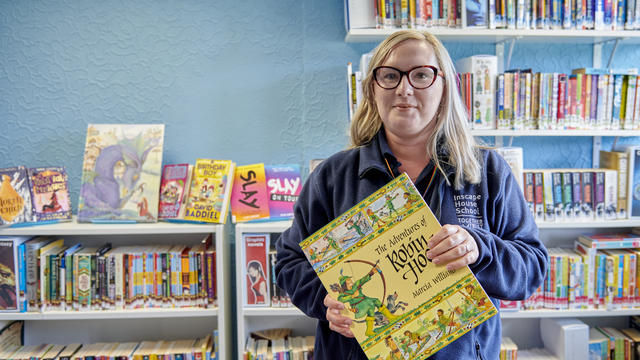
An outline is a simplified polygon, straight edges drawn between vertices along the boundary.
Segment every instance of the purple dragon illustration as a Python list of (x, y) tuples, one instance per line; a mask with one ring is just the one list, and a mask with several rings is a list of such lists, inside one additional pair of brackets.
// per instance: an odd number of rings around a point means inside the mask
[[(101, 151), (96, 160), (93, 172), (85, 172), (81, 192), (82, 209), (78, 213), (80, 220), (90, 220), (94, 218), (123, 219), (139, 218), (138, 213), (123, 208), (134, 194), (143, 191), (143, 184), (139, 184), (140, 176), (143, 171), (143, 166), (150, 152), (158, 143), (158, 138), (148, 139), (139, 134), (132, 139), (123, 138), (118, 144), (107, 146)], [(121, 179), (117, 179), (114, 172), (117, 163), (124, 164), (124, 171)]]

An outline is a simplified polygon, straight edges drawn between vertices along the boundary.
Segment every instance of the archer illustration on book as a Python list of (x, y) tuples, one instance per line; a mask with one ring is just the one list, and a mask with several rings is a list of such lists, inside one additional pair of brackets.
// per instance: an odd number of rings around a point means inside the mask
[[(366, 260), (354, 259), (346, 260), (344, 264), (358, 262), (372, 266), (371, 270), (359, 279), (354, 281), (352, 276), (344, 275), (342, 268), (338, 283), (330, 284), (331, 290), (338, 293), (337, 300), (350, 305), (349, 310), (355, 314), (355, 320), (361, 322), (363, 317), (366, 324), (365, 336), (373, 336), (385, 326), (399, 318), (399, 314), (393, 314), (384, 303), (381, 299), (385, 299), (386, 291), (386, 284), (382, 270), (377, 266), (379, 261), (374, 264)], [(370, 296), (363, 293), (363, 286), (370, 281), (375, 274), (379, 274), (382, 281), (383, 289), (383, 294), (381, 298)], [(382, 326), (375, 329), (374, 326)], [(379, 287), (373, 288), (379, 290)]]

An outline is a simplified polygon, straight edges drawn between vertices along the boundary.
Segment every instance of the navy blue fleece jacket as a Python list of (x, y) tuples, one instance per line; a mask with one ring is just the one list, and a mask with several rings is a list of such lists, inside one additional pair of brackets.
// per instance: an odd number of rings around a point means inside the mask
[[(316, 332), (315, 359), (367, 359), (356, 340), (345, 337), (329, 329), (323, 300), (327, 292), (298, 245), (304, 239), (390, 181), (392, 177), (384, 160), (385, 156), (396, 175), (399, 164), (389, 149), (382, 129), (370, 143), (362, 147), (341, 152), (327, 159), (309, 176), (296, 203), (293, 224), (277, 241), (277, 256), (276, 273), (278, 285), (290, 294), (293, 304), (309, 316), (319, 319)], [(547, 251), (538, 237), (538, 231), (518, 184), (506, 162), (492, 150), (481, 150), (482, 178), (479, 184), (466, 184), (462, 190), (456, 190), (442, 181), (428, 191), (438, 191), (440, 202), (439, 220), (441, 224), (453, 224), (463, 226), (476, 240), (479, 250), (479, 258), (470, 268), (494, 303), (498, 306), (498, 299), (519, 300), (529, 297), (543, 281), (547, 264)], [(433, 355), (429, 359), (498, 359), (501, 339), (501, 324), (499, 316), (494, 316)], [(421, 193), (425, 190), (433, 164), (429, 164), (418, 177), (416, 185)]]

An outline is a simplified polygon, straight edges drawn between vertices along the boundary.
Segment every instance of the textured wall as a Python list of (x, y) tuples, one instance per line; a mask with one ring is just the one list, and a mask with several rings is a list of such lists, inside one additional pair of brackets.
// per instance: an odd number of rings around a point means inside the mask
[[(29, 166), (66, 165), (70, 175), (72, 199), (77, 201), (86, 128), (89, 123), (166, 123), (164, 162), (192, 162), (198, 157), (231, 158), (240, 164), (293, 162), (306, 167), (310, 158), (324, 157), (346, 146), (345, 63), (352, 60), (357, 67), (359, 55), (371, 49), (375, 44), (345, 44), (342, 0), (320, 1), (269, 0), (258, 2), (214, 1), (123, 1), (93, 2), (62, 0), (52, 2), (26, 1), (0, 1), (0, 167), (22, 164)], [(584, 45), (516, 43), (511, 67), (529, 67), (537, 71), (567, 71), (574, 67), (591, 66), (591, 46)], [(591, 158), (591, 138), (563, 139), (518, 138), (512, 143), (525, 146), (525, 167), (588, 166)], [(494, 53), (492, 44), (445, 43), (454, 59), (479, 53)], [(614, 67), (636, 66), (640, 51), (636, 45), (621, 45), (615, 54)], [(613, 47), (607, 44), (604, 54)]]

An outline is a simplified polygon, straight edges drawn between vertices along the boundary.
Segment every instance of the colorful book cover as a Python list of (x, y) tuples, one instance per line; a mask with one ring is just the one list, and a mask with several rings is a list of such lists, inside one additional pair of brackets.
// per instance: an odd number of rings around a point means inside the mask
[(269, 234), (245, 234), (243, 237), (243, 245), (244, 251), (242, 255), (244, 272), (245, 290), (246, 296), (244, 300), (245, 305), (250, 306), (270, 306), (270, 300), (268, 280), (268, 264), (267, 257), (269, 245)]
[(227, 217), (230, 195), (233, 184), (233, 177), (235, 170), (235, 164), (229, 160), (197, 159), (194, 169), (185, 214), (183, 219), (193, 221), (215, 223), (225, 223)]
[(18, 311), (20, 307), (19, 302), (23, 303), (24, 299), (20, 294), (22, 289), (20, 289), (21, 277), (19, 267), (18, 249), (29, 237), (20, 236), (16, 237), (12, 236), (2, 236), (0, 239), (0, 272), (2, 275), (0, 278), (0, 312)]
[(78, 205), (78, 222), (157, 222), (160, 183), (162, 164), (162, 151), (164, 131), (164, 125), (90, 124), (88, 128), (85, 148), (80, 195)]
[(250, 221), (251, 220), (266, 219), (270, 217), (269, 206), (269, 197), (267, 187), (267, 181), (265, 171), (265, 167), (263, 163), (248, 165), (238, 166), (235, 171), (230, 203), (233, 223)]
[(68, 176), (64, 167), (44, 167), (40, 168), (30, 168), (28, 171), (35, 221), (62, 220), (71, 220), (72, 214), (68, 188)]
[(31, 193), (30, 193), (28, 176), (26, 168), (22, 166), (0, 169), (0, 225), (8, 225), (29, 222), (33, 221)]
[(293, 218), (293, 206), (297, 200), (302, 186), (301, 177), (300, 166), (295, 164), (288, 165), (269, 165), (265, 166), (267, 182), (267, 186), (269, 193), (269, 210), (271, 219), (288, 219)]
[[(330, 295), (344, 303), (352, 311), (344, 311), (354, 319), (351, 329), (368, 358), (393, 356), (399, 351), (403, 358), (425, 359), (498, 312), (467, 266), (454, 272), (429, 261), (425, 254), (428, 249), (427, 240), (441, 227), (406, 174), (402, 174), (300, 243), (301, 248)], [(404, 348), (399, 345), (408, 341), (412, 345)]]
[(635, 219), (640, 218), (640, 147), (633, 146), (628, 148), (628, 179), (627, 183), (628, 189), (627, 193), (628, 197), (627, 209), (628, 209), (629, 218)]
[(170, 219), (179, 218), (181, 209), (184, 207), (184, 203), (186, 199), (186, 194), (188, 191), (192, 169), (191, 165), (185, 163), (183, 164), (170, 164), (164, 165), (161, 180), (159, 204), (159, 219)]

